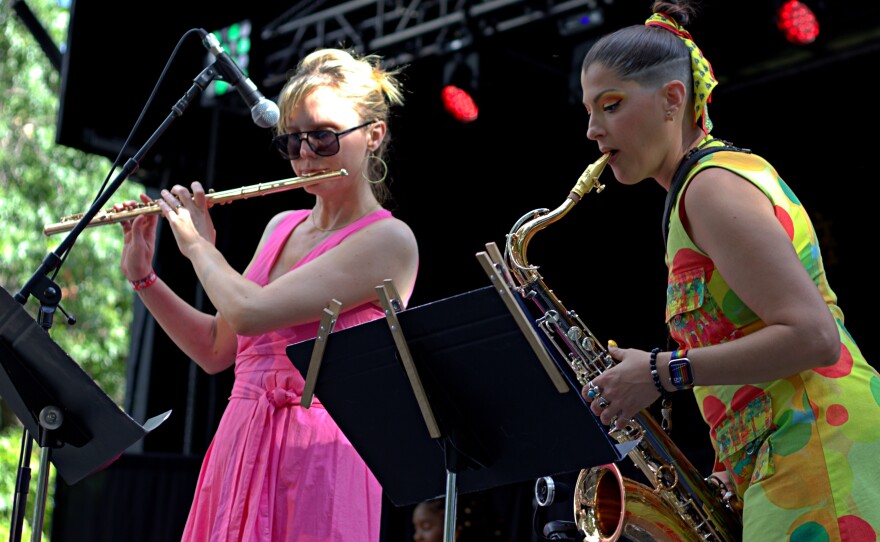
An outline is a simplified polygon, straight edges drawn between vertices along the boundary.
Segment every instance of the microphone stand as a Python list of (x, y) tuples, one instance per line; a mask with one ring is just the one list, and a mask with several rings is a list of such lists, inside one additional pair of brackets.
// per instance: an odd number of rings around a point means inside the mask
[[(14, 296), (16, 301), (24, 305), (31, 294), (41, 302), (37, 319), (38, 324), (47, 332), (51, 329), (56, 309), (60, 309), (71, 322), (76, 322), (60, 307), (61, 289), (48, 275), (60, 267), (63, 254), (70, 250), (79, 235), (99, 212), (127, 178), (137, 170), (141, 160), (176, 118), (181, 117), (193, 100), (216, 78), (220, 76), (215, 62), (208, 66), (194, 79), (194, 83), (172, 108), (171, 112), (141, 148), (126, 163), (107, 189), (103, 191), (77, 224), (53, 252), (46, 256), (37, 270)], [(39, 430), (38, 441), (42, 449), (38, 482), (38, 500), (35, 504), (32, 531), (32, 542), (40, 542), (44, 518), (47, 489), (50, 448), (59, 444), (51, 444), (55, 439), (49, 437), (51, 433), (58, 430), (63, 422), (63, 416), (57, 407), (47, 407), (39, 413)], [(30, 482), (30, 455), (32, 450), (31, 437), (26, 426), (22, 438), (22, 449), (16, 482), (13, 509), (13, 523), (10, 530), (10, 542), (18, 542), (21, 538), (28, 489)]]

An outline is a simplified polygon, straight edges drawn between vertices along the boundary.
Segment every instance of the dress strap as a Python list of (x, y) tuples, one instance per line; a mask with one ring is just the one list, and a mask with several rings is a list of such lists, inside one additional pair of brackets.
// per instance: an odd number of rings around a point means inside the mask
[(705, 156), (720, 151), (727, 151), (751, 153), (751, 150), (732, 146), (728, 142), (707, 136), (699, 146), (693, 149), (683, 158), (676, 171), (666, 197), (661, 226), (664, 246), (666, 246), (668, 234), (668, 229), (671, 211), (687, 177), (687, 174), (698, 161)]

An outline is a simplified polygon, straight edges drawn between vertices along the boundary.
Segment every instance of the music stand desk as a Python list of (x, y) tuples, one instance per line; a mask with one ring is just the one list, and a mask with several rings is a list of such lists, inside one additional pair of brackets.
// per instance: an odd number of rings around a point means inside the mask
[[(632, 446), (613, 442), (580, 395), (580, 387), (565, 364), (557, 362), (570, 387), (562, 393), (553, 383), (497, 292), (490, 286), (396, 313), (397, 318), (441, 433), (440, 438), (431, 438), (412, 386), (404, 370), (387, 321), (381, 319), (330, 333), (326, 342), (314, 392), (374, 474), (393, 505), (404, 506), (448, 494), (448, 472), (457, 473), (456, 492), (467, 493), (619, 461)], [(287, 346), (287, 356), (305, 377), (316, 338)]]
[[(0, 390), (0, 397), (5, 400), (28, 431), (44, 449), (52, 449), (52, 463), (66, 483), (71, 485), (112, 462), (126, 449), (159, 425), (170, 415), (170, 411), (152, 418), (141, 425), (126, 414), (50, 336), (5, 289), (0, 288)], [(57, 430), (47, 432), (41, 424), (40, 415), (46, 407), (57, 409), (63, 420)], [(46, 436), (45, 442), (39, 442), (41, 434)]]

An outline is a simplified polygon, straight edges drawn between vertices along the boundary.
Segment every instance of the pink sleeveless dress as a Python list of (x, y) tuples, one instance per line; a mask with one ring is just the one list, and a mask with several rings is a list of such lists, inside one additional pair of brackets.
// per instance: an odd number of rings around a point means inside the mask
[[(306, 409), (299, 405), (305, 381), (286, 356), (286, 346), (317, 336), (318, 320), (253, 337), (239, 336), (235, 368), (235, 383), (217, 431), (206, 453), (195, 491), (195, 496), (182, 539), (186, 541), (256, 541), (337, 542), (348, 541), (379, 542), (382, 501), (381, 486), (317, 399)], [(309, 215), (310, 210), (299, 210), (287, 215), (272, 233), (246, 277), (260, 285), (268, 284), (268, 273), (293, 229)], [(381, 209), (328, 236), (293, 268), (302, 266), (335, 247), (347, 237), (374, 222), (392, 216), (389, 211)], [(383, 311), (372, 303), (342, 311), (334, 328), (338, 330), (383, 317)]]

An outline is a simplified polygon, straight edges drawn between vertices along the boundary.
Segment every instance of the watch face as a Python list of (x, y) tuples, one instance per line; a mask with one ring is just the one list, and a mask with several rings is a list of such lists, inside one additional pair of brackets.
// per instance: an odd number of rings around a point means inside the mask
[(680, 388), (692, 385), (693, 383), (693, 375), (689, 359), (685, 358), (670, 360), (668, 367), (670, 374), (670, 381), (676, 388)]

